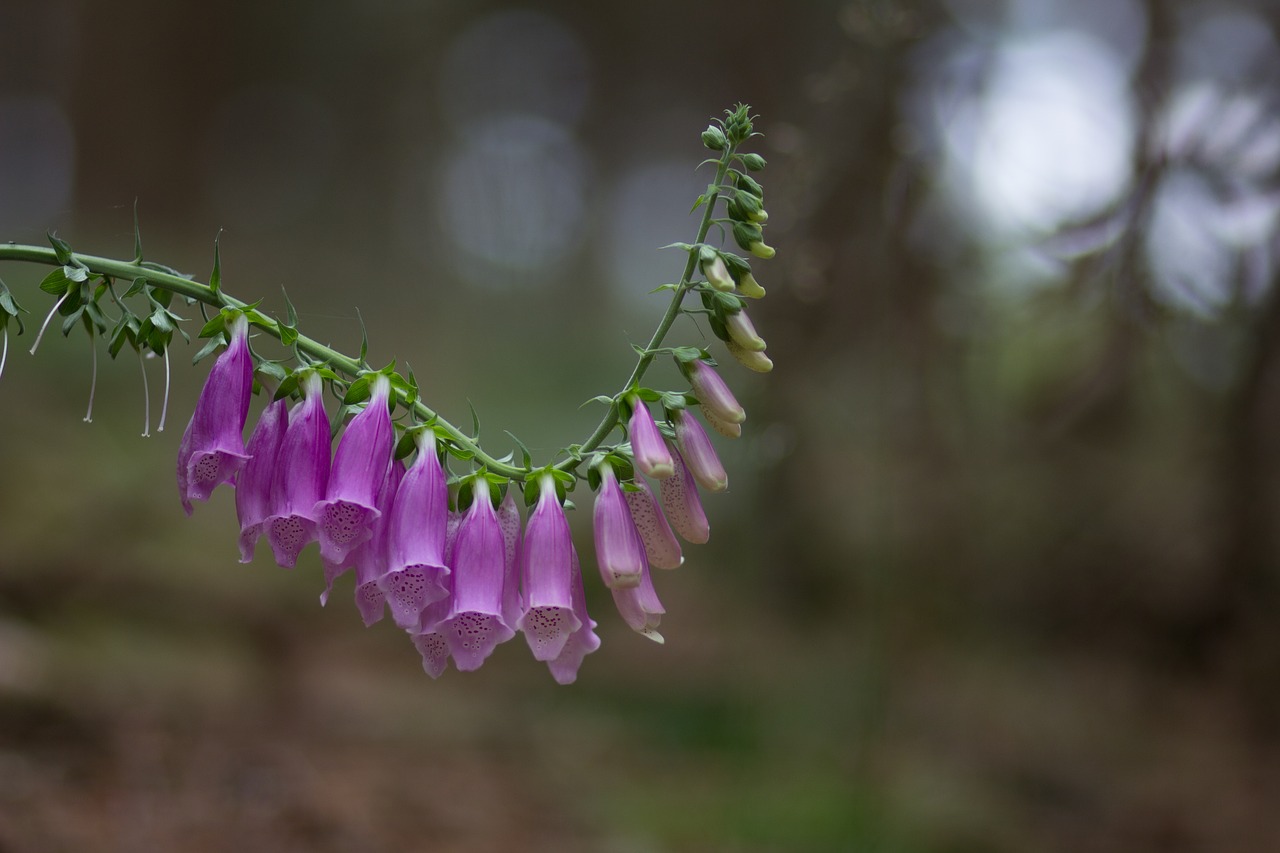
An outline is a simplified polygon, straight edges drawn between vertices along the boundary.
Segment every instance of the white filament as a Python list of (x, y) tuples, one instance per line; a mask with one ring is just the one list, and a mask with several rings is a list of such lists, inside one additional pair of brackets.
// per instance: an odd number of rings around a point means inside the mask
[(86, 414), (83, 420), (86, 423), (92, 423), (92, 415), (93, 407), (96, 391), (97, 365), (97, 351), (95, 346), (92, 331), (91, 333), (92, 375), (89, 399)]
[(138, 350), (139, 363), (142, 374), (144, 389), (144, 430), (141, 437), (150, 437), (150, 418), (149, 395), (149, 386), (141, 349)]
[(170, 383), (170, 364), (167, 345), (164, 351), (165, 378), (164, 395), (157, 432), (163, 432), (167, 415), (167, 409), (169, 397)]
[(44, 320), (36, 339), (30, 351), (30, 355), (34, 355), (40, 343), (49, 323), (62, 304), (70, 294), (70, 289), (60, 297)]

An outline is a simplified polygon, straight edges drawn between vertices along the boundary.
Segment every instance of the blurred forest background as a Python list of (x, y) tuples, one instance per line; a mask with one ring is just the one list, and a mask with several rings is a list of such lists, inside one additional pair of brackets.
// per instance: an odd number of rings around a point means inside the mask
[[(82, 252), (129, 257), (136, 199), (147, 257), (206, 278), (220, 228), (224, 286), (279, 311), (286, 286), (309, 334), (352, 350), (367, 324), (373, 363), (411, 363), (434, 406), (463, 424), (472, 400), (491, 440), (509, 428), (542, 455), (586, 435), (599, 412), (579, 403), (616, 388), (664, 305), (647, 290), (678, 275), (680, 256), (656, 247), (692, 236), (706, 121), (741, 99), (758, 112), (774, 261), (756, 265), (769, 297), (751, 309), (778, 369), (764, 378), (721, 361), (750, 418), (739, 443), (721, 442), (733, 489), (707, 501), (713, 540), (659, 580), (665, 648), (633, 635), (595, 584), (589, 598), (604, 641), (571, 688), (558, 687), (517, 639), (478, 672), (428, 680), (410, 643), (388, 623), (364, 630), (343, 588), (325, 610), (315, 553), (294, 572), (236, 561), (234, 504), (225, 490), (186, 520), (172, 482), (177, 443), (207, 369), (183, 366), (198, 345), (177, 348), (169, 430), (144, 440), (138, 365), (102, 360), (94, 425), (81, 423), (90, 374), (84, 339), (15, 340), (0, 391), (0, 851), (376, 851), (430, 850), (733, 851), (1271, 851), (1280, 849), (1280, 289), (1276, 285), (1280, 158), (1280, 57), (1272, 2), (982, 0), (606, 4), (318, 0), (308, 3), (4, 0), (0, 62), (0, 239), (40, 244), (53, 228)], [(37, 320), (48, 310), (37, 268), (6, 265), (0, 273)]]

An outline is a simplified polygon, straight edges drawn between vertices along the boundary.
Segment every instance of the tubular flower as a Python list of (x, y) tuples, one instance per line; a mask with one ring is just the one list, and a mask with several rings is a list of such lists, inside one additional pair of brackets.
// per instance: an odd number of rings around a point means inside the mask
[(642, 541), (648, 562), (651, 566), (664, 569), (675, 569), (683, 563), (681, 547), (651, 491), (642, 478), (637, 477), (634, 482), (636, 490), (624, 492), (633, 521)]
[(738, 402), (725, 382), (713, 368), (705, 362), (699, 359), (681, 364), (696, 397), (705, 410), (709, 410), (721, 421), (734, 424), (740, 424), (746, 420), (745, 411)]
[(587, 613), (584, 588), (577, 556), (574, 552), (572, 562), (572, 578), (571, 587), (573, 611), (581, 626), (569, 636), (560, 653), (555, 659), (547, 661), (549, 669), (557, 684), (566, 685), (574, 682), (584, 657), (600, 648), (600, 639), (594, 632), (597, 624)]
[(321, 554), (327, 561), (340, 562), (357, 546), (369, 537), (371, 524), (380, 515), (374, 504), (377, 490), (385, 475), (392, 453), (394, 434), (388, 407), (390, 383), (387, 377), (379, 375), (372, 380), (370, 400), (364, 409), (352, 419), (341, 439), (334, 457), (326, 495), (314, 508)]
[(263, 412), (246, 448), (249, 460), (236, 477), (236, 508), (241, 531), (239, 541), (242, 563), (249, 563), (253, 558), (255, 546), (262, 532), (263, 523), (272, 511), (271, 489), (280, 451), (288, 424), (288, 410), (286, 400), (282, 398), (271, 403)]
[(683, 460), (677, 456), (676, 472), (674, 476), (660, 483), (660, 504), (672, 528), (685, 540), (693, 544), (702, 544), (709, 540), (709, 525), (701, 504), (693, 478)]
[(636, 467), (646, 475), (655, 479), (664, 479), (674, 474), (674, 462), (658, 428), (646, 404), (637, 397), (632, 397), (630, 401), (632, 406), (632, 411), (628, 427)]
[(605, 585), (610, 588), (624, 588), (638, 586), (645, 562), (644, 550), (624, 496), (610, 464), (605, 463), (600, 466), (601, 480), (594, 507), (593, 520), (595, 546), (598, 564)]
[(573, 566), (575, 554), (570, 528), (556, 493), (555, 480), (548, 474), (543, 474), (539, 482), (540, 493), (536, 507), (530, 515), (520, 556), (522, 585), (524, 592), (524, 609), (515, 626), (524, 634), (535, 659), (541, 661), (553, 661), (561, 655), (568, 640), (583, 624), (573, 610)]
[(309, 373), (301, 381), (303, 400), (292, 409), (272, 483), (272, 511), (263, 526), (277, 562), (281, 567), (291, 568), (295, 566), (298, 555), (305, 546), (316, 539), (316, 527), (313, 512), (316, 502), (322, 498), (328, 483), (330, 468), (330, 427), (323, 405), (323, 388), (321, 378), (314, 373)]
[(193, 513), (192, 500), (207, 501), (214, 488), (223, 483), (230, 482), (249, 459), (245, 452), (243, 436), (252, 389), (253, 367), (248, 345), (248, 322), (243, 315), (238, 315), (229, 322), (229, 343), (212, 368), (180, 443), (177, 464), (177, 480), (182, 504), (188, 516)]
[(681, 454), (688, 469), (698, 484), (710, 491), (717, 492), (725, 490), (728, 484), (727, 474), (703, 428), (687, 409), (680, 409), (673, 415), (677, 441)]
[(755, 351), (744, 348), (732, 340), (725, 343), (731, 355), (745, 367), (759, 373), (767, 373), (773, 370), (773, 361), (762, 351)]
[(435, 434), (427, 428), (417, 434), (417, 458), (397, 490), (387, 523), (388, 571), (378, 582), (384, 592), (394, 620), (399, 627), (408, 628), (418, 625), (421, 611), (429, 604), (447, 597), (448, 592), (441, 579), (450, 572), (445, 560), (448, 507), (448, 492), (445, 475), (437, 454)]
[(479, 668), (497, 645), (515, 635), (503, 617), (506, 546), (501, 526), (494, 511), (488, 483), (481, 477), (473, 482), (472, 504), (458, 532), (453, 565), (453, 585), (448, 616), (437, 625), (437, 631), (443, 635), (455, 664), (460, 671), (471, 671)]
[(649, 639), (661, 644), (665, 639), (656, 630), (665, 611), (657, 596), (647, 564), (643, 570), (640, 583), (637, 587), (626, 589), (615, 589), (611, 591), (619, 613), (632, 629)]
[[(389, 519), (394, 501), (406, 475), (403, 463), (394, 459), (389, 465), (375, 497), (375, 504), (378, 514), (370, 525), (370, 537), (356, 547), (342, 563), (325, 562), (327, 583), (331, 585), (334, 579), (349, 565), (354, 566), (356, 578), (355, 603), (367, 628), (383, 616), (386, 596), (382, 582), (388, 570)], [(329, 592), (326, 588), (322, 603)]]
[(732, 342), (749, 351), (758, 352), (763, 352), (767, 346), (765, 340), (759, 336), (745, 310), (738, 310), (725, 315), (724, 323)]

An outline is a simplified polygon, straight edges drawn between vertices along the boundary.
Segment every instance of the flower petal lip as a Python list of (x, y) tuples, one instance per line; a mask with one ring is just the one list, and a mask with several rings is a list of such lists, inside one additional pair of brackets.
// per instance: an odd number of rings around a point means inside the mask
[(607, 462), (600, 465), (601, 480), (593, 511), (593, 532), (598, 565), (606, 587), (633, 587), (638, 585), (645, 561), (644, 550), (624, 496), (611, 466)]
[(567, 640), (560, 654), (553, 660), (548, 661), (548, 667), (555, 681), (562, 685), (573, 683), (585, 656), (597, 650), (601, 644), (599, 637), (595, 634), (596, 622), (589, 617), (586, 606), (585, 593), (578, 559), (575, 552), (572, 564), (572, 582), (571, 587), (574, 612), (580, 623), (580, 627)]
[(655, 479), (662, 479), (674, 475), (674, 462), (658, 428), (646, 404), (637, 397), (631, 397), (631, 403), (633, 408), (628, 427), (635, 464), (644, 474)]
[(689, 411), (681, 408), (673, 416), (678, 446), (685, 463), (697, 483), (709, 491), (717, 492), (726, 490), (728, 483), (728, 476), (714, 449), (705, 431)]
[(184, 511), (191, 516), (193, 500), (206, 501), (219, 484), (231, 482), (248, 461), (243, 438), (252, 389), (253, 365), (248, 346), (248, 321), (240, 314), (229, 321), (229, 345), (218, 357), (206, 381), (180, 443), (177, 464), (177, 481)]
[(373, 521), (380, 515), (375, 503), (375, 497), (392, 457), (394, 433), (388, 406), (390, 383), (387, 377), (378, 374), (371, 384), (371, 396), (365, 408), (347, 425), (334, 456), (324, 499), (317, 502), (313, 508), (322, 558), (339, 563), (363, 541), (369, 538)]

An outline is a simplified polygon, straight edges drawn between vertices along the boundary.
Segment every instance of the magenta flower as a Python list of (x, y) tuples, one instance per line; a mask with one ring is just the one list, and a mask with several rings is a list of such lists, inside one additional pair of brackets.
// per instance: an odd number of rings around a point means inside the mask
[(323, 406), (323, 386), (321, 378), (311, 371), (301, 381), (302, 401), (291, 410), (289, 422), (278, 456), (278, 462), (272, 483), (272, 512), (262, 525), (277, 562), (281, 567), (294, 568), (300, 551), (316, 538), (316, 527), (313, 512), (316, 502), (324, 496), (330, 472), (330, 425)]
[(243, 436), (252, 389), (253, 367), (248, 345), (248, 320), (239, 314), (229, 321), (229, 343), (212, 368), (180, 443), (177, 464), (177, 480), (182, 505), (188, 516), (193, 513), (192, 500), (207, 501), (212, 491), (220, 484), (230, 482), (249, 459), (245, 452)]
[(575, 553), (569, 525), (556, 493), (555, 480), (548, 474), (544, 474), (539, 481), (540, 492), (538, 502), (529, 518), (521, 555), (521, 580), (524, 593), (524, 609), (515, 626), (524, 633), (535, 660), (552, 661), (560, 656), (570, 636), (580, 628), (582, 623), (574, 611), (572, 590)]
[(652, 566), (664, 569), (675, 569), (683, 563), (681, 547), (649, 488), (642, 478), (637, 477), (634, 483), (636, 491), (624, 491), (633, 521), (642, 541), (648, 562)]
[(450, 572), (445, 560), (448, 507), (448, 492), (445, 475), (436, 450), (435, 434), (428, 428), (417, 433), (417, 458), (397, 490), (387, 523), (387, 573), (379, 581), (396, 624), (406, 629), (418, 625), (421, 612), (428, 604), (446, 598), (448, 593), (442, 578)]
[(728, 484), (727, 474), (716, 453), (706, 433), (690, 412), (686, 408), (675, 411), (674, 422), (677, 442), (684, 461), (697, 483), (710, 491), (717, 492), (725, 490)]
[(701, 504), (693, 478), (683, 461), (677, 454), (676, 461), (676, 474), (672, 477), (660, 482), (659, 500), (666, 518), (674, 530), (689, 543), (702, 544), (709, 540), (709, 525)]
[[(388, 571), (389, 519), (394, 501), (406, 475), (405, 468), (401, 460), (392, 460), (389, 464), (375, 496), (375, 508), (378, 513), (370, 526), (370, 536), (352, 551), (344, 562), (354, 566), (356, 578), (355, 602), (366, 627), (382, 619), (386, 599), (382, 582)], [(327, 581), (330, 585), (341, 569), (330, 576), (328, 571), (341, 565), (325, 560)]]
[(594, 507), (593, 520), (595, 547), (599, 568), (605, 585), (610, 588), (633, 587), (639, 585), (645, 559), (643, 545), (637, 532), (628, 506), (611, 466), (607, 462), (600, 465), (601, 480)]
[(628, 427), (635, 464), (644, 474), (655, 479), (663, 479), (674, 474), (674, 463), (670, 453), (646, 404), (636, 396), (630, 399), (632, 411)]
[(488, 483), (481, 477), (474, 480), (472, 504), (459, 530), (453, 564), (453, 585), (449, 615), (436, 628), (444, 636), (455, 664), (460, 671), (471, 671), (479, 668), (498, 644), (513, 637), (515, 633), (503, 618), (506, 565), (506, 545), (501, 527), (493, 507)]
[(581, 625), (569, 636), (557, 658), (547, 661), (550, 672), (558, 684), (565, 685), (574, 682), (584, 657), (600, 648), (600, 640), (594, 631), (598, 624), (587, 614), (584, 588), (577, 555), (573, 552), (571, 588), (573, 612)]
[(632, 629), (649, 639), (661, 644), (665, 639), (656, 630), (665, 611), (657, 596), (647, 564), (642, 574), (640, 583), (637, 587), (611, 590), (618, 612)]
[(682, 364), (684, 371), (699, 402), (703, 407), (721, 421), (732, 424), (740, 424), (746, 420), (745, 412), (724, 381), (712, 367), (700, 359)]
[(388, 405), (391, 386), (387, 377), (377, 374), (371, 384), (371, 397), (365, 408), (348, 424), (335, 453), (325, 498), (316, 503), (313, 510), (322, 557), (334, 563), (342, 562), (353, 549), (370, 536), (371, 524), (379, 515), (374, 501), (391, 459), (394, 436)]
[(239, 543), (242, 564), (252, 561), (256, 544), (262, 532), (263, 524), (272, 511), (272, 483), (278, 464), (278, 458), (288, 424), (287, 401), (282, 398), (271, 403), (263, 412), (246, 448), (249, 460), (236, 477), (236, 506), (240, 529)]

